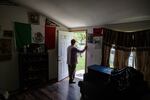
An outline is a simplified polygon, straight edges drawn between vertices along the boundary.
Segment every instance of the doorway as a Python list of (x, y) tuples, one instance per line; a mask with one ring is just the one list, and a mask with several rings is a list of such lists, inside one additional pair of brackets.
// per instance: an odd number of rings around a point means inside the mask
[[(58, 31), (58, 81), (60, 81), (67, 77), (68, 77), (68, 66), (66, 62), (67, 62), (67, 48), (70, 44), (71, 39), (73, 39), (73, 38), (77, 41), (76, 43), (76, 47), (81, 50), (85, 47), (86, 43), (86, 31), (80, 31), (72, 32), (62, 31)], [(81, 79), (83, 79), (83, 74), (85, 73), (86, 59), (86, 50), (84, 53), (80, 54), (78, 54), (78, 63), (76, 69), (76, 73), (75, 77)]]
[[(86, 60), (86, 51), (83, 53), (78, 53), (78, 63), (76, 67), (76, 72), (75, 77), (81, 79), (83, 79), (83, 76), (85, 72)], [(86, 31), (76, 31), (74, 32), (73, 33), (73, 37), (77, 42), (76, 43), (76, 47), (80, 50), (84, 49), (84, 48), (86, 44)]]

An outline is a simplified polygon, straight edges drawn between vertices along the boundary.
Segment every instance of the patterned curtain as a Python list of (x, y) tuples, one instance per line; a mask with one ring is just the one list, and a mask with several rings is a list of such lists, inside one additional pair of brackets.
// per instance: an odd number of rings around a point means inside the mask
[(104, 46), (103, 44), (103, 52), (102, 65), (107, 66), (109, 66), (109, 62), (110, 52), (111, 46), (109, 46), (105, 44)]
[(149, 60), (150, 56), (150, 50), (148, 51), (145, 52), (146, 57), (145, 55), (146, 59), (144, 69), (144, 76), (145, 80), (149, 81), (150, 83), (150, 58)]
[(150, 56), (150, 51), (143, 51), (139, 50), (141, 51), (136, 51), (136, 69), (140, 71), (144, 74), (144, 79), (148, 81), (150, 81), (150, 58), (149, 60)]
[(128, 59), (130, 54), (130, 50), (129, 52), (130, 48), (129, 47), (129, 50), (121, 49), (116, 49), (115, 54), (114, 64), (114, 68), (119, 69), (120, 69), (124, 68), (128, 66)]
[(109, 66), (109, 57), (112, 44), (113, 45), (115, 45), (115, 54), (114, 63), (114, 67), (118, 69), (121, 69), (127, 66), (128, 66), (128, 59), (131, 52), (131, 48), (134, 48), (133, 52), (135, 52), (135, 68), (140, 71), (144, 74), (144, 78), (145, 80), (150, 82), (150, 30), (139, 31), (135, 32), (123, 32), (115, 31), (108, 29), (104, 29), (103, 34), (103, 38), (102, 61), (102, 65)]
[(107, 29), (103, 29), (103, 37), (102, 50), (102, 58), (101, 65), (108, 66), (109, 66), (109, 61), (110, 53), (111, 45), (109, 45), (112, 40), (111, 35), (111, 31)]
[(120, 69), (125, 67), (127, 66), (126, 62), (127, 63), (130, 52), (130, 48), (132, 47), (130, 47), (132, 44), (132, 35), (124, 32), (114, 31), (109, 29), (105, 29), (103, 35), (103, 48), (102, 52), (103, 50), (102, 57), (102, 65), (107, 66), (109, 66), (109, 62), (110, 52), (112, 45), (115, 45), (115, 52), (114, 67), (118, 69)]
[(117, 50), (116, 48), (115, 53), (114, 66), (114, 68), (121, 69), (123, 61), (123, 51), (121, 50)]
[(123, 59), (123, 63), (122, 68), (124, 66), (128, 66), (128, 59), (131, 52), (131, 48), (126, 48), (128, 49), (123, 52), (123, 57), (124, 61)]
[(135, 36), (134, 46), (136, 47), (136, 58), (135, 62), (136, 61), (135, 65), (137, 70), (141, 71), (144, 75), (144, 79), (147, 81), (150, 81), (150, 58), (149, 60), (150, 56), (150, 42), (149, 37), (150, 39), (150, 30), (145, 30), (143, 31), (135, 32), (134, 36)]

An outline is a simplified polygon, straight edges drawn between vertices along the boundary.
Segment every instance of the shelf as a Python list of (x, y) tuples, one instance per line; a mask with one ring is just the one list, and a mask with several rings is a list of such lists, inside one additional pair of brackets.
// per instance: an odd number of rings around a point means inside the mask
[(30, 87), (38, 85), (44, 82), (48, 82), (48, 54), (46, 53), (19, 53), (19, 63), (20, 79), (20, 88), (28, 88), (26, 87), (30, 88)]

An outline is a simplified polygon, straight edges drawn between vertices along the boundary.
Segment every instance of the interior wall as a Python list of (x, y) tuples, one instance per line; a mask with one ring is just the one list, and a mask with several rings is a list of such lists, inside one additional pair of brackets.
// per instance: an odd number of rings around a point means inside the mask
[[(11, 60), (4, 61), (0, 61), (0, 88), (10, 91), (13, 91), (19, 88), (19, 79), (18, 60), (17, 53), (15, 45), (15, 36), (13, 36), (12, 41), (13, 39), (12, 48), (12, 56)], [(1, 5), (0, 8), (0, 25), (1, 29), (0, 34), (0, 38), (3, 38), (3, 30), (13, 30), (14, 33), (14, 26), (13, 22), (29, 23), (28, 22), (28, 17), (27, 13), (33, 10), (17, 6), (5, 6)], [(51, 50), (48, 51), (49, 55), (49, 79), (57, 78), (57, 41), (55, 42), (56, 44), (55, 49)], [(45, 26), (45, 22), (46, 16), (42, 15), (40, 15), (40, 25), (38, 27), (34, 27), (38, 30), (43, 30), (43, 29)], [(66, 27), (59, 24), (58, 23), (59, 27), (58, 26), (57, 30), (69, 30)], [(56, 38), (57, 38), (57, 31), (56, 33)], [(43, 32), (42, 32), (40, 33), (45, 33)]]
[[(131, 32), (136, 31), (148, 29), (150, 29), (150, 20), (146, 20), (148, 21), (144, 21), (134, 22), (128, 23), (112, 24), (107, 25), (95, 26), (83, 27), (70, 29), (70, 31), (83, 30), (87, 30), (87, 34), (93, 34), (93, 28), (99, 28), (103, 27), (119, 31)], [(94, 64), (101, 64), (101, 58), (102, 48), (94, 49), (95, 48), (95, 44), (91, 43), (86, 44), (88, 45), (87, 54), (87, 63), (86, 65), (88, 66)]]
[[(15, 39), (13, 35), (12, 41), (13, 39), (12, 48), (12, 56), (11, 60), (5, 61), (0, 61), (0, 88), (12, 91), (12, 90), (16, 90), (19, 86), (19, 73), (18, 68), (17, 53), (15, 47)], [(2, 34), (3, 30), (14, 30), (13, 27), (13, 22), (16, 21), (24, 23), (28, 22), (27, 21), (27, 16), (26, 11), (27, 13), (26, 9), (21, 8), (21, 10), (19, 7), (7, 6), (0, 6), (0, 13), (1, 11), (0, 17), (0, 21), (1, 31), (0, 36), (2, 39)]]

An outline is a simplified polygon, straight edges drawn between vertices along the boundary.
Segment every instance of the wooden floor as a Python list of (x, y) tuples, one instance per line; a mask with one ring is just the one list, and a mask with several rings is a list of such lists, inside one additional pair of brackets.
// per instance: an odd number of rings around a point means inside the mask
[(51, 85), (40, 88), (28, 90), (22, 93), (17, 94), (12, 96), (10, 99), (11, 100), (80, 100), (81, 95), (80, 93), (80, 89), (78, 85), (78, 83), (79, 79), (75, 79), (76, 83), (77, 84), (70, 84), (68, 83), (68, 79), (68, 78), (61, 81)]

